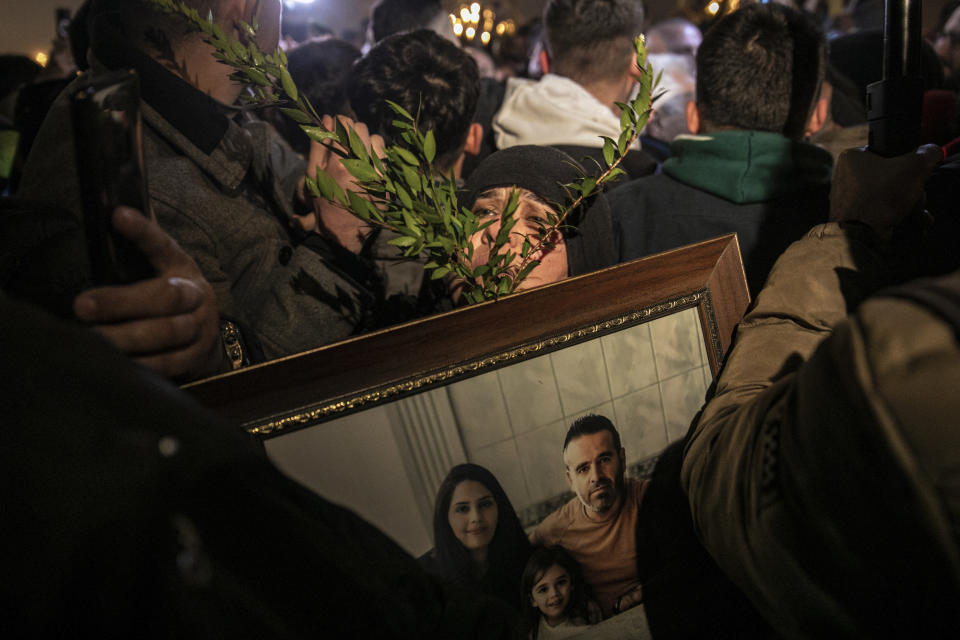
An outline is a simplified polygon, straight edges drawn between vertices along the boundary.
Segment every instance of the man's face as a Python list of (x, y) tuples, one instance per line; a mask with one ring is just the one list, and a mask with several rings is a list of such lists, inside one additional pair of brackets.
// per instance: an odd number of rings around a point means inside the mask
[(589, 512), (603, 514), (616, 504), (623, 490), (625, 465), (623, 448), (615, 450), (612, 433), (605, 430), (597, 433), (580, 436), (570, 441), (564, 453), (564, 460), (566, 467), (566, 478), (569, 485)]
[(960, 75), (960, 8), (957, 8), (952, 14), (945, 24), (935, 43), (935, 50), (944, 67), (947, 77), (954, 77)]
[[(518, 269), (521, 262), (520, 256), (524, 238), (529, 237), (531, 245), (535, 246), (540, 238), (538, 231), (541, 226), (548, 225), (548, 215), (557, 216), (557, 211), (533, 193), (525, 189), (518, 189), (520, 193), (517, 208), (513, 214), (517, 221), (511, 232), (507, 247), (516, 256), (510, 269)], [(482, 193), (477, 199), (472, 209), (481, 223), (493, 220), (493, 224), (470, 237), (474, 247), (473, 268), (487, 263), (491, 249), (500, 230), (500, 217), (508, 203), (512, 189), (508, 187), (497, 187)], [(552, 248), (541, 250), (530, 256), (541, 261), (521, 283), (516, 290), (520, 291), (566, 278), (568, 274), (566, 247), (562, 235), (555, 231)]]

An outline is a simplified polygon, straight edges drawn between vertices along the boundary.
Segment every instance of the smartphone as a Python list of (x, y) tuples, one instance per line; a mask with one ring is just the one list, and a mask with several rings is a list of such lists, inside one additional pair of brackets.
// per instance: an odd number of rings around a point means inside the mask
[(114, 208), (120, 205), (130, 206), (151, 217), (142, 149), (142, 129), (138, 79), (134, 70), (123, 70), (85, 80), (71, 94), (71, 105), (77, 166), (82, 203), (83, 224), (90, 261), (92, 280), (95, 285), (125, 284), (152, 277), (156, 272), (139, 249), (113, 229), (111, 220)]

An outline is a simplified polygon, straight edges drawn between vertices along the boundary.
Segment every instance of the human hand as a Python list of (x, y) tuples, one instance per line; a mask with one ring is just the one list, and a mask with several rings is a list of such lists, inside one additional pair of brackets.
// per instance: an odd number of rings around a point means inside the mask
[(923, 145), (913, 152), (892, 158), (885, 158), (861, 148), (844, 150), (839, 156), (833, 178), (830, 196), (830, 220), (834, 222), (858, 221), (869, 226), (882, 237), (888, 238), (894, 226), (924, 205), (924, 183), (932, 171), (942, 159), (942, 152), (937, 145)]
[(618, 597), (614, 606), (613, 611), (616, 614), (621, 613), (643, 602), (642, 584), (637, 584), (630, 590), (622, 594)]
[(212, 289), (191, 257), (154, 222), (133, 209), (118, 206), (112, 218), (114, 228), (134, 243), (150, 261), (157, 273), (157, 277), (127, 285), (95, 288), (83, 292), (75, 298), (73, 308), (78, 318), (93, 324), (93, 328), (117, 349), (164, 376), (195, 379), (227, 368), (226, 355), (220, 341), (217, 303)]
[[(314, 232), (324, 229), (333, 234), (343, 246), (356, 252), (360, 250), (362, 243), (359, 239), (361, 232), (367, 228), (361, 221), (339, 206), (322, 198), (313, 198), (314, 213), (294, 216), (294, 223), (305, 231)], [(307, 174), (314, 179), (318, 168), (331, 176), (344, 191), (350, 190), (362, 192), (354, 178), (341, 163), (337, 150), (344, 151), (343, 146), (336, 142), (328, 140), (321, 142), (312, 140), (307, 165)], [(361, 122), (356, 122), (345, 116), (336, 117), (346, 127), (353, 129), (367, 149), (373, 147), (373, 151), (381, 158), (385, 155), (383, 138), (378, 135), (371, 135), (366, 125)], [(322, 119), (322, 126), (331, 131), (335, 129), (335, 122), (333, 116), (325, 115)]]

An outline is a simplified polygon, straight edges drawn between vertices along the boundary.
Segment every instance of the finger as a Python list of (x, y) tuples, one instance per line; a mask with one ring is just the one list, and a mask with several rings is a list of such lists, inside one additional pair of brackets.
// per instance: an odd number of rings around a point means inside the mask
[(190, 263), (175, 241), (154, 222), (135, 209), (121, 206), (116, 208), (113, 213), (112, 222), (115, 229), (134, 244), (147, 258), (158, 273), (163, 272), (175, 267), (181, 267)]
[(74, 311), (78, 318), (87, 322), (106, 323), (159, 316), (169, 316), (192, 312), (199, 306), (203, 298), (203, 293), (198, 284), (191, 280), (177, 277), (157, 278), (125, 286), (96, 288), (83, 292), (74, 300)]
[(93, 328), (117, 349), (128, 354), (151, 354), (173, 350), (190, 345), (198, 339), (201, 328), (200, 323), (195, 314), (186, 313), (180, 315), (146, 319), (111, 325), (97, 325)]

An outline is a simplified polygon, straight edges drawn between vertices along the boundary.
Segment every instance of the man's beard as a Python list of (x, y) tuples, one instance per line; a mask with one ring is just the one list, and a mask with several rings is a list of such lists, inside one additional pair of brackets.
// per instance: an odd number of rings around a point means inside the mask
[(606, 497), (601, 500), (592, 500), (588, 502), (584, 497), (577, 493), (578, 498), (585, 508), (589, 511), (595, 513), (605, 513), (616, 504), (622, 492), (624, 482), (622, 475), (612, 482), (597, 486), (588, 495), (589, 498), (596, 492), (603, 489), (606, 493)]

